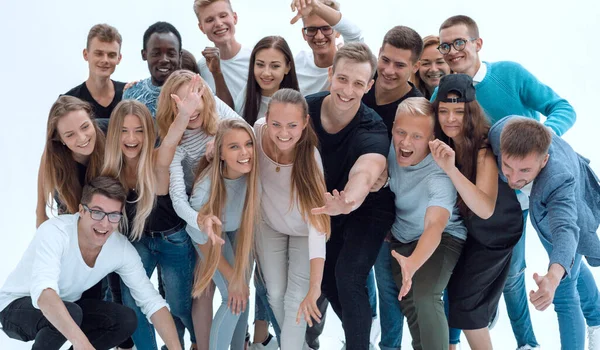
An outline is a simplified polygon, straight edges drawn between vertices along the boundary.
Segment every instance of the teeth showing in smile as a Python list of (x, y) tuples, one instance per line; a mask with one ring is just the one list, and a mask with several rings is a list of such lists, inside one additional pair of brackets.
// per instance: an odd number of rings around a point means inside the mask
[(200, 116), (197, 114), (195, 115), (190, 117), (190, 121), (192, 121), (198, 118)]
[(249, 158), (244, 160), (239, 160), (238, 163), (245, 164), (247, 164), (248, 163), (250, 159)]
[(87, 140), (84, 144), (78, 145), (78, 147), (83, 148), (87, 147), (89, 145), (90, 141), (91, 140)]
[(404, 157), (408, 157), (412, 155), (413, 151), (402, 149), (400, 149), (401, 156)]
[(103, 235), (104, 235), (109, 232), (107, 231), (102, 231), (94, 228), (93, 230), (97, 233)]
[(436, 79), (440, 78), (445, 75), (443, 72), (438, 72), (440, 73), (431, 73), (426, 75), (427, 77), (432, 79)]
[(277, 137), (278, 139), (279, 140), (283, 142), (286, 142), (291, 140), (291, 138), (285, 138)]
[(171, 71), (167, 68), (158, 68), (158, 71), (164, 73)]
[(137, 144), (125, 144), (126, 147), (131, 148), (135, 148), (139, 145)]
[(350, 98), (344, 98), (338, 95), (340, 99), (344, 102), (348, 102), (352, 99)]
[(322, 47), (326, 45), (327, 43), (327, 41), (322, 41), (318, 42), (314, 42), (315, 45), (319, 47)]
[(463, 57), (458, 57), (451, 59), (451, 62), (455, 62), (461, 59)]
[(218, 30), (214, 32), (214, 34), (219, 35), (223, 34), (229, 30), (225, 28), (225, 29)]

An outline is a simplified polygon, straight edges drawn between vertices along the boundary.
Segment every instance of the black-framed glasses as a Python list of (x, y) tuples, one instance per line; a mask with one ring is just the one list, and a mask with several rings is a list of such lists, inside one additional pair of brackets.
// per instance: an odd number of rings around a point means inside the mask
[(91, 209), (86, 205), (82, 205), (84, 209), (88, 211), (90, 215), (93, 220), (99, 221), (103, 220), (105, 216), (108, 216), (108, 221), (112, 223), (119, 223), (123, 216), (124, 215), (120, 212), (115, 212), (107, 213), (103, 211), (99, 210)]
[(303, 30), (304, 34), (309, 37), (315, 37), (319, 29), (324, 36), (328, 36), (332, 34), (334, 29), (330, 26), (323, 26), (317, 27), (311, 26), (309, 27), (304, 27)]
[(444, 55), (448, 54), (451, 50), (451, 46), (452, 48), (453, 46), (456, 51), (462, 51), (465, 49), (467, 42), (477, 40), (477, 38), (471, 38), (467, 39), (461, 38), (457, 38), (451, 43), (441, 43), (437, 48), (439, 52), (443, 55)]

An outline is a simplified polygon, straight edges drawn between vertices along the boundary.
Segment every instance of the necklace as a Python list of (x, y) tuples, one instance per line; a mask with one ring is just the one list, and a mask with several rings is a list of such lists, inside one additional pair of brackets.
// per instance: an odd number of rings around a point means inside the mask
[(275, 149), (274, 148), (276, 166), (275, 170), (278, 174), (280, 171), (280, 166), (278, 160), (277, 150)]

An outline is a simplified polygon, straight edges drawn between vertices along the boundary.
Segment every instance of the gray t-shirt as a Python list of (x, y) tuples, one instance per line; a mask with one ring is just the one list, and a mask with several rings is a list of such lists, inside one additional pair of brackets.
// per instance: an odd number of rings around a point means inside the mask
[(417, 165), (405, 167), (398, 166), (394, 147), (392, 143), (388, 157), (388, 168), (390, 180), (389, 184), (390, 188), (395, 194), (395, 209), (396, 217), (392, 229), (393, 236), (400, 242), (409, 243), (419, 239), (424, 229), (424, 220), (427, 208), (434, 206), (442, 207), (450, 212), (451, 216), (444, 231), (461, 240), (466, 240), (467, 231), (461, 219), (456, 205), (457, 195), (456, 189), (450, 179), (435, 162), (430, 154)]

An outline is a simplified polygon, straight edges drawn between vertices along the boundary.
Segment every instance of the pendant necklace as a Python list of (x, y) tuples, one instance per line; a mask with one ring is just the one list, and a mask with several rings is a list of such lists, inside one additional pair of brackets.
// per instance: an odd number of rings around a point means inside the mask
[[(277, 150), (278, 149), (274, 149), (275, 156), (276, 160), (275, 159), (276, 165), (275, 171), (278, 173), (280, 172), (280, 166), (278, 160)], [(276, 146), (274, 147), (276, 148)]]

